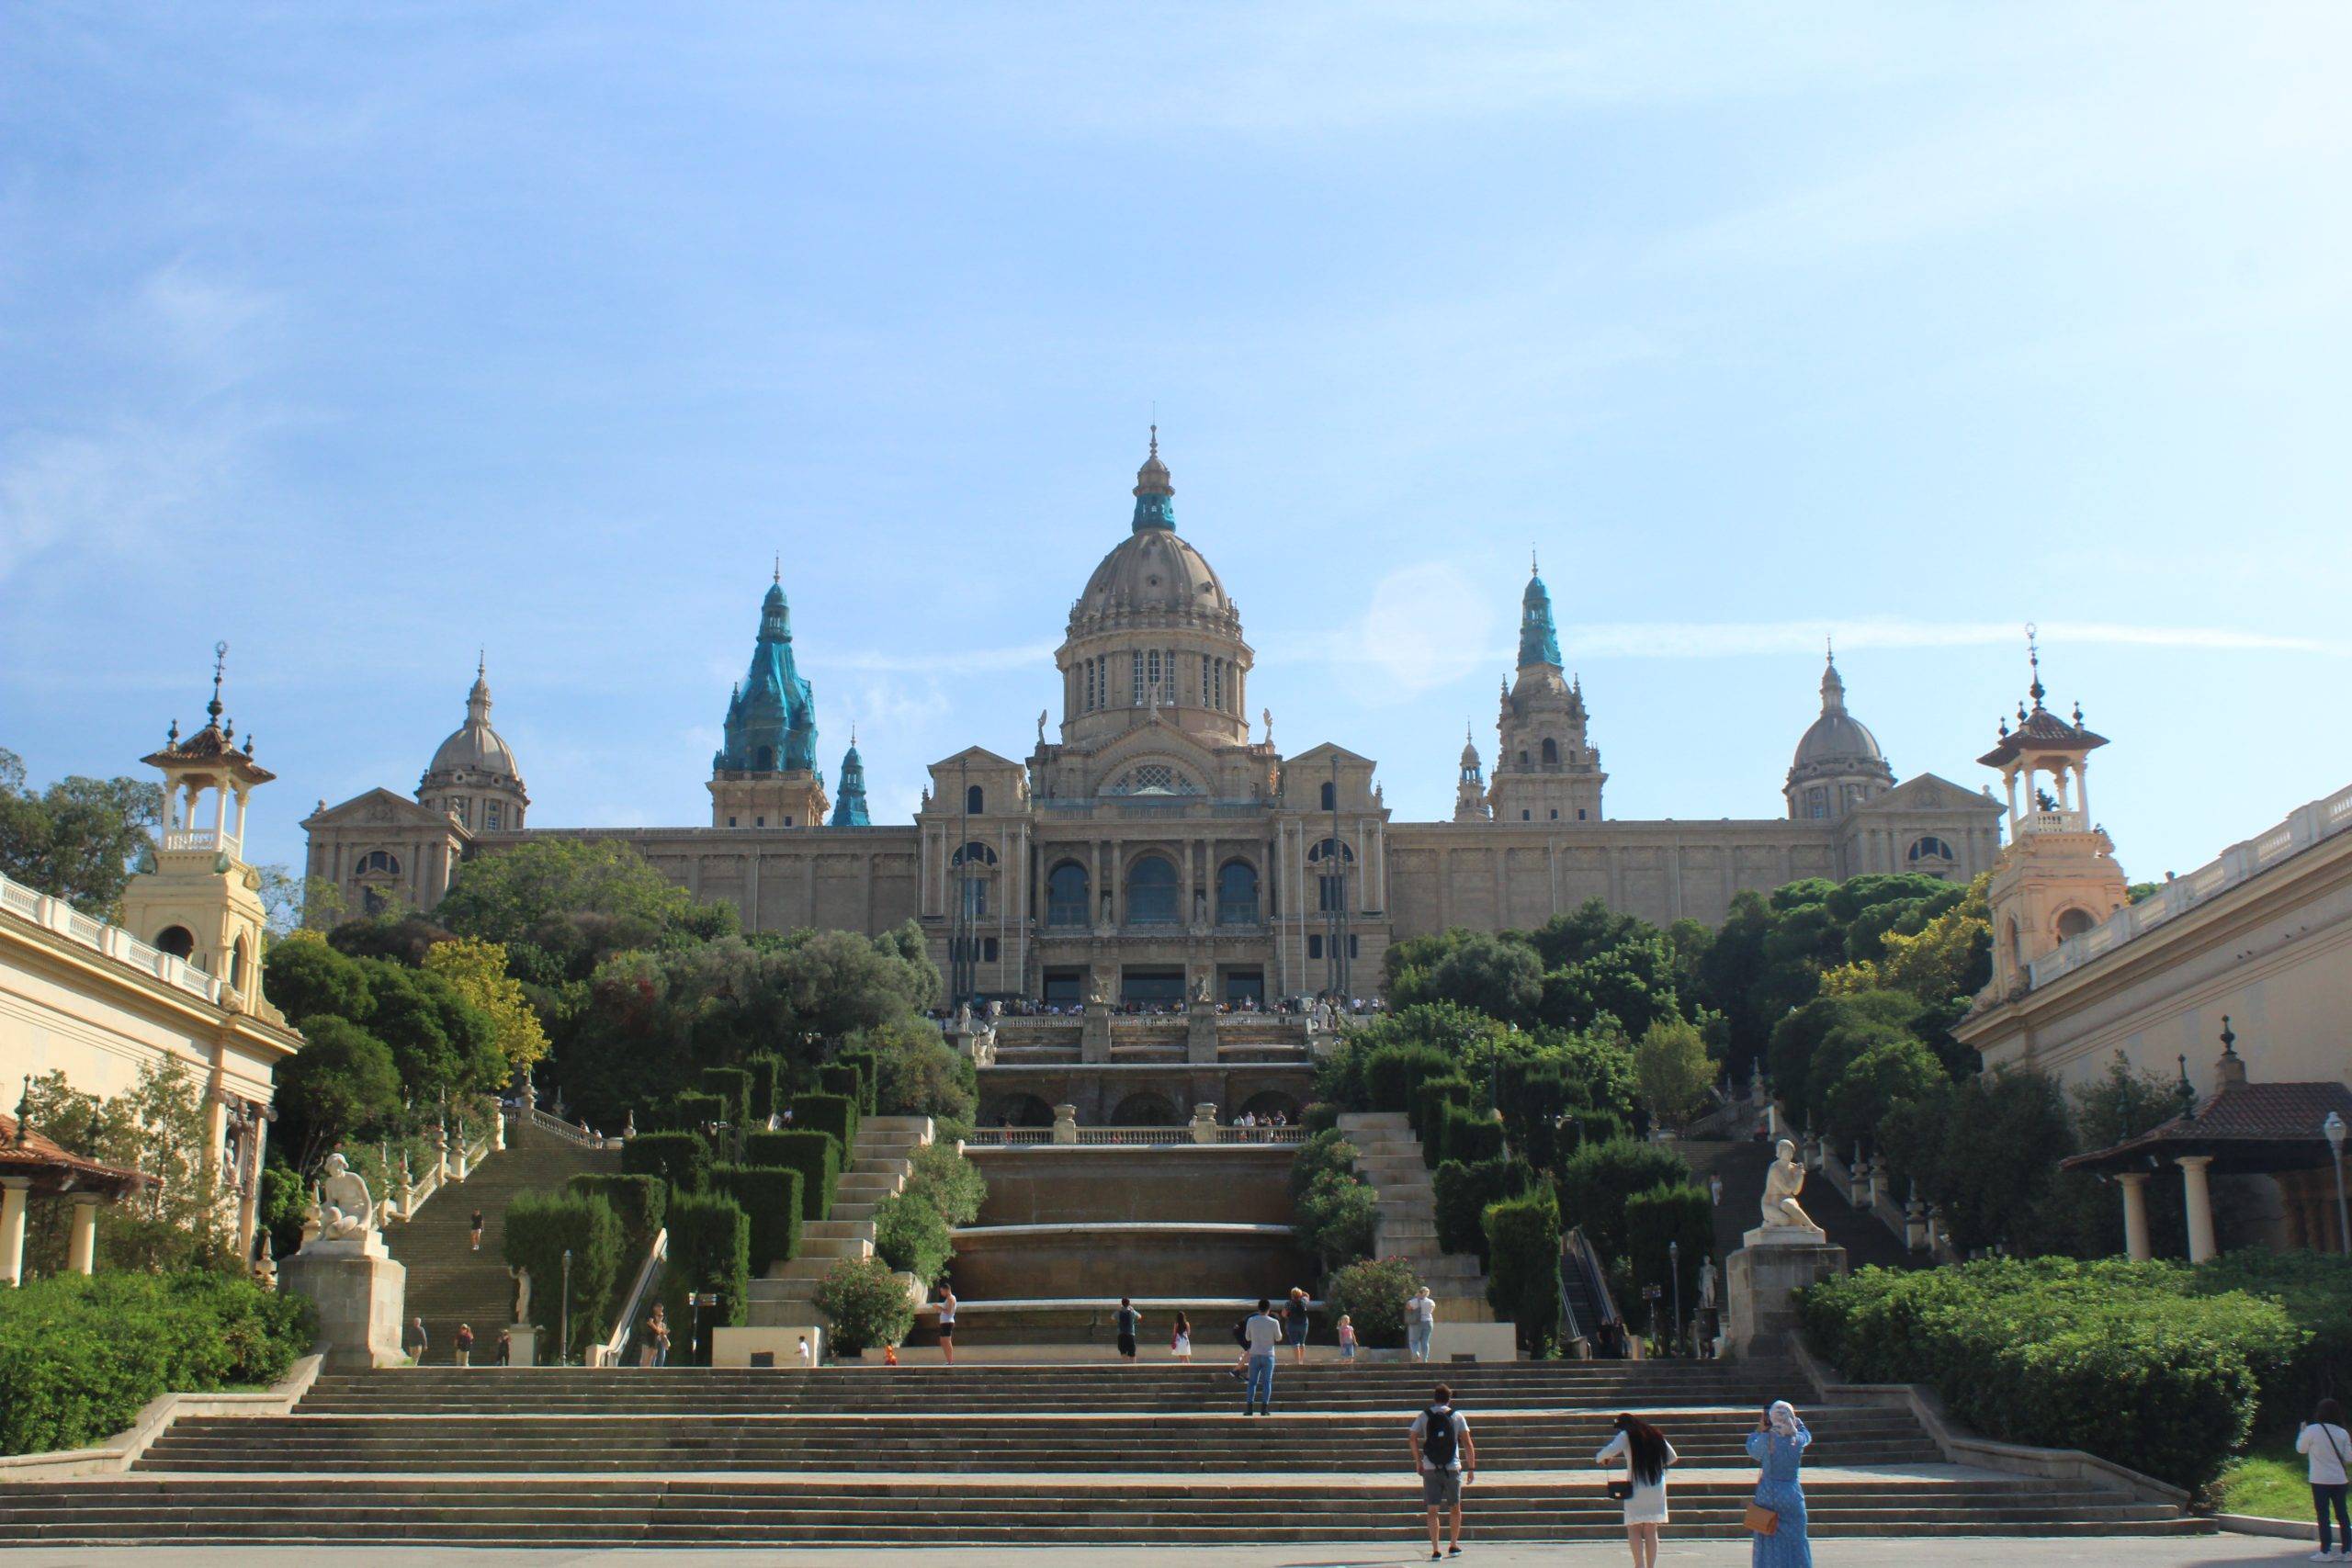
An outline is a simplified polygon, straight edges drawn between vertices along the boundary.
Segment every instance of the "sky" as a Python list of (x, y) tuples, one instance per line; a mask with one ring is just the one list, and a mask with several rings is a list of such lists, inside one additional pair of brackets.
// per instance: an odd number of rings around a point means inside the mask
[(109, 4), (0, 8), (0, 737), (32, 777), (117, 773), (201, 713), (215, 640), (226, 640), (230, 711), (280, 782), (254, 799), (248, 858), (300, 864), (303, 815), (379, 785), (407, 792), (462, 710), (480, 649), (541, 827), (706, 824), (709, 759), (778, 557), (831, 775), (855, 725), (877, 822), (909, 820), (930, 763), (971, 744), (1026, 756), (1071, 597), (1127, 530), (1133, 475), (1156, 417), (1182, 533), (1217, 568), (1258, 654), (1250, 695), (1288, 752), (1329, 739), (1372, 757), (1398, 820), (1448, 817), (1464, 725), (1487, 754), (1531, 550), (1539, 554), (1620, 818), (1777, 817), (1792, 749), (1815, 714), (1824, 640), (1898, 774), (1989, 782), (1978, 757), (2026, 685), (2024, 625), (2037, 623), (2050, 691), (2113, 741), (2093, 762), (2092, 803), (2135, 879), (2188, 869), (2352, 779), (2352, 96), (2342, 91), (2352, 8), (2330, 5), (1119, 5)]

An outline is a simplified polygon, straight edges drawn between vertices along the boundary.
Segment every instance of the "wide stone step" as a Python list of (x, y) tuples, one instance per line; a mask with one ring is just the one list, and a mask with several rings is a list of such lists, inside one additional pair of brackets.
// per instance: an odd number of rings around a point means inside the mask
[(840, 1206), (836, 1205), (832, 1212), (832, 1217), (822, 1221), (804, 1222), (799, 1232), (801, 1241), (862, 1239), (871, 1241), (872, 1224), (854, 1218), (842, 1218)]

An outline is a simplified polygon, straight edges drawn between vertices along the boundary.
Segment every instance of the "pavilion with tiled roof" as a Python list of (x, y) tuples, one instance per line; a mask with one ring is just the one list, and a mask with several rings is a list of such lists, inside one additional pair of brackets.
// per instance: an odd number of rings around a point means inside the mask
[(32, 1199), (66, 1199), (74, 1204), (67, 1267), (85, 1275), (94, 1270), (96, 1208), (101, 1201), (116, 1201), (154, 1180), (140, 1171), (112, 1166), (74, 1155), (11, 1115), (0, 1114), (0, 1284), (22, 1280), (27, 1205)]

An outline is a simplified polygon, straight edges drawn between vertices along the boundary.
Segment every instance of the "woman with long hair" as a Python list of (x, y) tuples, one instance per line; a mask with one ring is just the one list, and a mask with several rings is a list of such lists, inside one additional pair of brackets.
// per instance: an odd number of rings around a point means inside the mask
[(1752, 1568), (1812, 1568), (1805, 1504), (1800, 1483), (1802, 1455), (1812, 1436), (1789, 1402), (1777, 1400), (1758, 1418), (1757, 1429), (1745, 1439), (1747, 1453), (1762, 1469), (1747, 1514), (1747, 1526), (1753, 1533)]
[(1614, 1437), (1596, 1456), (1595, 1463), (1607, 1467), (1622, 1458), (1629, 1469), (1623, 1497), (1624, 1522), (1635, 1568), (1656, 1568), (1660, 1527), (1668, 1521), (1666, 1470), (1677, 1462), (1679, 1456), (1660, 1431), (1636, 1416), (1627, 1412), (1616, 1417)]

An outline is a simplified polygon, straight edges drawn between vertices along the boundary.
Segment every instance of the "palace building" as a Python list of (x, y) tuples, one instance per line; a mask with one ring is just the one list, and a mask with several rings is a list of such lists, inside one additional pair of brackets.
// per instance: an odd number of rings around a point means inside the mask
[(1370, 758), (1329, 741), (1287, 756), (1249, 719), (1252, 655), (1237, 603), (1202, 552), (1176, 531), (1172, 481), (1155, 438), (1136, 482), (1128, 530), (1086, 578), (1056, 654), (1062, 709), (1056, 739), (1041, 713), (1035, 747), (1018, 759), (976, 745), (935, 762), (912, 824), (869, 823), (863, 761), (854, 743), (842, 760), (836, 800), (819, 767), (815, 691), (797, 667), (781, 571), (765, 594), (749, 671), (728, 703), (707, 826), (621, 829), (526, 826), (531, 806), (516, 757), (492, 727), (487, 674), (478, 670), (463, 726), (440, 745), (412, 795), (381, 787), (309, 817), (308, 875), (340, 888), (348, 909), (435, 906), (467, 856), (561, 835), (625, 841), (699, 898), (735, 903), (748, 929), (840, 928), (875, 934), (917, 919), (957, 993), (1073, 1002), (1091, 993), (1141, 1002), (1375, 995), (1389, 942), (1456, 926), (1483, 931), (1534, 927), (1592, 898), (1654, 921), (1720, 921), (1735, 894), (1809, 877), (1917, 871), (1963, 880), (1991, 867), (2001, 848), (1999, 805), (1931, 773), (1900, 782), (1867, 726), (1850, 713), (1834, 660), (1821, 677), (1821, 714), (1798, 741), (1780, 811), (1770, 817), (1687, 822), (1611, 818), (1585, 692), (1563, 663), (1549, 592), (1532, 571), (1522, 593), (1517, 671), (1502, 688), (1491, 770), (1464, 744), (1451, 821), (1393, 821)]

